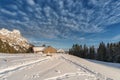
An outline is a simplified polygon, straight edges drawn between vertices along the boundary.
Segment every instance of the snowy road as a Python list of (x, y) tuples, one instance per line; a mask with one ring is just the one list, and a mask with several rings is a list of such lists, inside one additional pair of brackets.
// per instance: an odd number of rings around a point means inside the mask
[[(45, 56), (38, 54), (21, 54), (17, 55), (12, 54), (10, 55), (6, 55), (0, 54), (0, 80), (99, 80), (110, 80), (114, 79), (115, 80), (119, 80), (120, 78), (119, 79), (120, 74), (119, 73), (120, 69), (118, 68), (112, 69), (115, 75), (116, 72), (117, 76), (118, 77), (114, 76), (108, 76), (110, 75), (106, 74), (110, 72), (104, 73), (106, 72), (99, 72), (104, 70), (102, 69), (97, 69), (97, 67), (104, 68), (104, 66), (102, 65), (97, 64), (91, 61), (86, 60), (78, 58), (74, 56), (63, 54), (58, 54), (51, 57), (47, 56)], [(92, 67), (91, 64), (95, 64), (92, 66), (96, 68), (90, 68)], [(114, 70), (117, 69), (118, 69), (118, 71)], [(110, 69), (109, 67), (108, 70)], [(106, 76), (108, 77), (105, 77)], [(111, 78), (113, 79), (110, 79)]]

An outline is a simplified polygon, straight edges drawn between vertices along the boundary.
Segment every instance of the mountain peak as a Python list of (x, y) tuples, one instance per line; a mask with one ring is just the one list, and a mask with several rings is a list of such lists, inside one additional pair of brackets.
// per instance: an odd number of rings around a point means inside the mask
[(13, 29), (13, 31), (9, 31), (8, 29), (3, 28), (0, 30), (0, 34), (5, 35), (10, 34), (14, 34), (21, 35), (20, 31), (16, 29)]
[[(15, 29), (13, 31), (7, 30), (9, 29), (2, 28), (0, 31), (0, 39), (2, 43), (5, 43), (9, 45), (9, 46), (14, 48), (16, 51), (21, 51), (19, 52), (25, 51), (30, 48), (31, 45), (29, 44), (28, 40), (21, 35), (20, 31)], [(0, 44), (0, 48), (2, 46), (4, 48), (3, 46), (5, 45), (3, 44), (1, 46)], [(6, 48), (6, 47), (5, 46), (5, 48)]]
[(16, 34), (20, 34), (19, 35), (21, 34), (19, 30), (14, 29), (12, 32)]

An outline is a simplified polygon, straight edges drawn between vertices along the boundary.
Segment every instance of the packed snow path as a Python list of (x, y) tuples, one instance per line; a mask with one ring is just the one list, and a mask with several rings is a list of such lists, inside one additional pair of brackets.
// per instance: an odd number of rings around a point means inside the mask
[[(52, 57), (39, 54), (0, 54), (0, 80), (119, 80), (120, 78), (120, 70), (118, 65), (118, 68), (108, 67), (101, 64), (94, 63), (93, 61), (82, 59), (74, 56), (63, 54), (57, 54), (53, 56)], [(109, 72), (104, 72), (107, 71)], [(116, 75), (113, 75), (114, 74)], [(112, 75), (114, 76), (111, 76)]]

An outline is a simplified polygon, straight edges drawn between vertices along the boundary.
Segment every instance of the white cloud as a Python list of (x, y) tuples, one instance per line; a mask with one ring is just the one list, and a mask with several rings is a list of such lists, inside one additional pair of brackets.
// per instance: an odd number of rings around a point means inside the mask
[(29, 21), (30, 20), (29, 17), (26, 16), (22, 18), (26, 21)]
[(61, 9), (62, 9), (64, 5), (63, 6), (63, 1), (59, 1), (59, 5)]
[(35, 5), (35, 4), (34, 0), (27, 0), (28, 4), (31, 5)]
[(19, 8), (15, 5), (9, 5), (12, 9), (17, 10)]
[[(17, 25), (19, 26), (23, 25), (26, 28), (30, 30), (29, 32), (26, 33), (32, 33), (30, 31), (34, 30), (32, 31), (34, 32), (33, 35), (37, 35), (39, 34), (42, 36), (50, 38), (55, 38), (58, 36), (65, 38), (69, 38), (73, 33), (75, 39), (77, 38), (80, 40), (85, 40), (82, 38), (80, 38), (72, 32), (76, 32), (81, 33), (81, 32), (88, 33), (99, 33), (103, 31), (105, 26), (113, 24), (118, 23), (120, 22), (120, 3), (119, 1), (113, 2), (111, 4), (111, 0), (89, 0), (92, 5), (93, 8), (88, 8), (84, 7), (82, 1), (76, 0), (75, 1), (71, 0), (67, 0), (65, 5), (64, 1), (66, 0), (52, 0), (57, 2), (56, 3), (48, 3), (47, 4), (48, 0), (46, 0), (45, 6), (43, 7), (37, 3), (38, 5), (33, 7), (29, 6), (30, 5), (35, 5), (35, 1), (33, 0), (26, 0), (28, 4), (25, 9), (26, 11), (24, 11), (24, 6), (22, 11), (22, 9), (22, 7), (17, 7), (13, 6), (15, 10), (16, 9), (18, 8), (18, 13), (26, 22), (18, 21), (16, 21), (16, 24), (18, 23), (21, 25)], [(0, 11), (4, 14), (8, 14), (13, 16), (17, 15), (17, 13), (4, 9), (0, 9)], [(2, 23), (1, 21), (0, 23), (8, 25), (7, 22), (8, 21)], [(15, 20), (14, 22), (12, 22), (9, 24), (13, 25), (15, 24)], [(21, 0), (21, 3), (18, 5), (21, 6), (22, 2)], [(56, 9), (53, 8), (53, 4), (54, 6)], [(40, 1), (41, 3), (42, 1), (42, 0)], [(116, 36), (115, 39), (117, 39)], [(1, 16), (4, 17), (6, 16)], [(37, 1), (39, 2), (39, 0)], [(50, 0), (48, 1), (50, 2)], [(26, 9), (27, 7), (27, 10)]]
[(117, 35), (113, 37), (113, 40), (120, 40), (120, 35)]
[[(96, 25), (91, 25), (90, 27), (90, 25), (86, 27), (83, 27), (81, 31), (85, 32), (86, 33), (98, 33), (104, 31), (104, 28), (95, 26)], [(91, 26), (92, 26), (92, 27), (91, 28)]]
[(4, 13), (12, 16), (16, 16), (18, 14), (16, 12), (12, 12), (8, 10), (4, 9), (0, 9), (0, 11)]
[(51, 9), (49, 6), (45, 6), (47, 7), (44, 7), (44, 11), (47, 17), (50, 17), (50, 13)]
[(19, 10), (18, 13), (21, 15), (26, 16), (26, 13), (22, 11)]
[(33, 12), (33, 9), (31, 7), (27, 7), (27, 10), (31, 12)]

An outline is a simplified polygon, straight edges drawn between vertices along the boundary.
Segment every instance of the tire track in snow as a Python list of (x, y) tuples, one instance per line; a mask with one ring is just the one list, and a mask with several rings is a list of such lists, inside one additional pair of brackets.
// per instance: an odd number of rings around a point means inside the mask
[(3, 69), (0, 70), (0, 78), (4, 76), (6, 74), (10, 72), (12, 72), (18, 70), (27, 66), (33, 65), (33, 64), (37, 63), (48, 60), (50, 57), (46, 57), (48, 58), (39, 59), (39, 60), (32, 61), (18, 65), (17, 65)]
[[(60, 75), (48, 78), (44, 79), (45, 80), (64, 80), (65, 78), (65, 80), (71, 77), (80, 77), (85, 76), (83, 77), (87, 78), (85, 77), (90, 78), (85, 80), (97, 80), (94, 74), (89, 73), (82, 69), (82, 71), (73, 72), (71, 73), (72, 72), (68, 73), (64, 73)], [(66, 61), (62, 56), (59, 56), (58, 58), (63, 60), (68, 63), (67, 59)], [(80, 79), (83, 80), (85, 79)]]
[[(96, 80), (95, 76), (84, 72), (77, 72), (75, 73), (66, 73), (62, 75), (49, 78), (45, 79), (46, 80), (61, 80), (66, 79), (71, 77), (75, 77), (78, 76), (76, 77), (80, 76), (78, 77), (86, 76), (84, 77), (89, 77), (89, 80)], [(83, 80), (85, 79), (80, 79)]]
[(34, 79), (41, 76), (43, 77), (44, 75), (50, 72), (60, 65), (62, 64), (62, 62), (58, 62), (58, 63), (48, 68), (43, 71), (33, 75), (33, 76), (30, 77), (30, 79), (33, 79), (34, 77)]
[(65, 60), (65, 61), (70, 63), (76, 66), (81, 68), (84, 72), (87, 72), (92, 74), (96, 76), (97, 80), (114, 80), (105, 76), (100, 73), (96, 72), (92, 70), (91, 70), (85, 66), (77, 63), (78, 62), (75, 62), (63, 56), (60, 57)]

